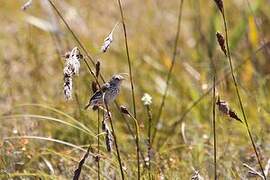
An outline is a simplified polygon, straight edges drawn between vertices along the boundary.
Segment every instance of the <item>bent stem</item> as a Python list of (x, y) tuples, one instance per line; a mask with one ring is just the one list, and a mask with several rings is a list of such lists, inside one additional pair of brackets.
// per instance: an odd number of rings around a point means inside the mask
[(167, 76), (166, 83), (166, 85), (164, 93), (162, 97), (161, 103), (159, 108), (153, 133), (152, 141), (152, 145), (153, 144), (156, 134), (157, 130), (157, 126), (160, 122), (160, 117), (161, 117), (167, 95), (170, 81), (172, 74), (172, 73), (175, 63), (177, 51), (178, 42), (180, 33), (181, 25), (181, 21), (183, 5), (184, 0), (181, 0), (180, 4), (179, 5), (178, 21), (177, 26), (177, 30), (174, 45), (173, 55), (172, 58), (172, 62), (169, 69)]
[(239, 90), (238, 86), (234, 73), (234, 71), (232, 63), (231, 55), (229, 47), (228, 38), (228, 32), (226, 19), (224, 10), (222, 11), (221, 12), (224, 25), (225, 32), (226, 46), (228, 53), (227, 57), (229, 61), (230, 69), (230, 70), (234, 84), (237, 95), (238, 100), (240, 105), (241, 111), (244, 118), (244, 122), (246, 129), (248, 133), (249, 138), (252, 144), (254, 151), (256, 155), (257, 160), (261, 170), (261, 172), (265, 180), (266, 180), (266, 178), (262, 165), (257, 149), (255, 143), (250, 129), (248, 123), (246, 115), (244, 109), (242, 101)]
[(125, 44), (127, 57), (129, 70), (130, 84), (132, 92), (133, 109), (134, 116), (136, 119), (136, 106), (134, 89), (134, 85), (132, 71), (130, 56), (129, 52), (128, 41), (127, 35), (125, 22), (124, 20), (124, 16), (121, 0), (118, 0), (119, 9), (120, 9), (122, 23), (124, 34)]
[(140, 155), (139, 140), (139, 128), (137, 119), (131, 114), (128, 112), (128, 115), (133, 119), (136, 130), (136, 145), (137, 161), (137, 179), (140, 180)]

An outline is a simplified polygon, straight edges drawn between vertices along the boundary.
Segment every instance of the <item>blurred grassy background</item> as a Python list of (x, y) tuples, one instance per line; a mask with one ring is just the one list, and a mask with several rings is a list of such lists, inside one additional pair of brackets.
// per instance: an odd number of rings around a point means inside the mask
[[(75, 78), (73, 102), (65, 102), (63, 95), (63, 55), (72, 48), (77, 45), (69, 32), (55, 13), (45, 1), (33, 0), (32, 6), (24, 12), (20, 8), (26, 1), (2, 1), (0, 8), (0, 63), (0, 106), (1, 110), (0, 131), (0, 174), (3, 179), (23, 179), (40, 177), (44, 179), (71, 179), (78, 162), (85, 152), (77, 148), (85, 148), (90, 143), (96, 149), (97, 114), (83, 109), (92, 93), (90, 87), (92, 79), (82, 62), (80, 76)], [(213, 178), (213, 163), (212, 108), (211, 95), (205, 96), (185, 117), (176, 129), (176, 133), (171, 131), (171, 125), (181, 117), (187, 108), (212, 86), (212, 72), (210, 58), (215, 61), (219, 78), (224, 78), (217, 88), (219, 95), (229, 103), (242, 118), (231, 77), (226, 75), (228, 68), (228, 62), (216, 44), (215, 31), (223, 32), (223, 28), (221, 18), (213, 1), (188, 0), (184, 2), (182, 22), (176, 61), (167, 98), (153, 149), (155, 153), (153, 161), (153, 173), (156, 179), (190, 179), (195, 169), (206, 179)], [(261, 153), (263, 165), (267, 163), (270, 156), (269, 134), (270, 124), (269, 118), (270, 86), (270, 46), (256, 52), (258, 48), (269, 39), (270, 15), (268, 0), (252, 0), (249, 7), (246, 0), (226, 0), (225, 7), (229, 28), (230, 45), (235, 66), (239, 66), (236, 72), (248, 118), (255, 139)], [(160, 0), (123, 0), (135, 86), (136, 104), (141, 134), (141, 147), (146, 157), (147, 149), (147, 129), (148, 125), (146, 109), (140, 100), (145, 91), (153, 97), (152, 112), (155, 119), (165, 87), (166, 76), (170, 66), (176, 30), (179, 0), (166, 1)], [(118, 26), (114, 33), (114, 41), (106, 54), (100, 54), (100, 46), (115, 24), (121, 21), (117, 1), (96, 0), (62, 0), (55, 2), (69, 24), (93, 57), (101, 62), (102, 73), (107, 80), (114, 74), (128, 71), (122, 27)], [(218, 112), (217, 117), (218, 172), (221, 179), (230, 179), (251, 178), (242, 163), (247, 163), (254, 168), (258, 168), (244, 125), (232, 121)], [(128, 179), (136, 178), (136, 151), (134, 141), (126, 126), (126, 122), (112, 105), (112, 112), (119, 144)], [(120, 178), (116, 156), (107, 153), (103, 146), (101, 162), (103, 178)], [(132, 110), (130, 82), (125, 82), (117, 101)], [(96, 178), (96, 166), (94, 160), (89, 158), (82, 173), (83, 179)], [(78, 122), (84, 125), (92, 133), (87, 133), (69, 126), (65, 122), (80, 126)], [(26, 139), (7, 139), (7, 137), (32, 136)], [(52, 142), (43, 138), (62, 140), (59, 142)], [(72, 143), (75, 147), (61, 144), (61, 142)], [(147, 178), (147, 170), (143, 168), (143, 177)], [(132, 126), (132, 121), (127, 118), (127, 122)]]

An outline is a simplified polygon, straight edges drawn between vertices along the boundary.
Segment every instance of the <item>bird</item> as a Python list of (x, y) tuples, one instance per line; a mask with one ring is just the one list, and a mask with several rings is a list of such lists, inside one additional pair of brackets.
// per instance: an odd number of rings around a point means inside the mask
[(120, 87), (122, 82), (125, 78), (122, 76), (118, 74), (116, 74), (112, 76), (112, 77), (109, 81), (102, 85), (100, 89), (95, 92), (90, 99), (88, 104), (85, 107), (85, 109), (88, 109), (89, 107), (93, 107), (93, 110), (95, 110), (99, 107), (105, 107), (104, 101), (109, 105), (110, 103), (114, 101), (119, 94), (120, 92)]

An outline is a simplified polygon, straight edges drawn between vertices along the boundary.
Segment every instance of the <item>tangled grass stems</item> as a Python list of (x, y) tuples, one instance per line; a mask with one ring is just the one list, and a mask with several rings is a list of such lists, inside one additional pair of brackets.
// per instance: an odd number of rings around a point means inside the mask
[[(90, 58), (91, 63), (95, 66), (96, 64), (93, 58), (91, 57), (82, 44), (75, 34), (74, 32), (70, 27), (67, 22), (64, 18), (60, 12), (51, 0), (48, 0), (51, 5), (54, 9), (60, 18), (64, 23), (67, 28), (70, 32), (75, 40), (86, 55), (89, 60)], [(84, 61), (90, 73), (94, 78), (97, 83), (98, 81), (98, 79), (95, 74), (92, 70), (88, 62), (83, 58)], [(133, 137), (135, 137), (124, 116), (121, 116), (124, 118), (126, 125), (127, 123), (128, 130)], [(103, 83), (106, 81), (100, 72), (100, 77)], [(115, 104), (118, 110), (120, 110), (120, 107), (118, 103), (116, 101)], [(100, 89), (101, 87), (99, 83), (98, 82), (97, 84)], [(136, 101), (132, 101), (134, 102), (133, 105), (135, 105), (135, 102)], [(133, 94), (134, 97), (134, 91), (133, 92), (132, 90)], [(135, 98), (135, 97), (132, 98), (135, 100)], [(143, 157), (142, 151), (141, 154)], [(137, 110), (135, 108), (135, 111), (134, 112)], [(133, 81), (134, 80), (130, 81), (133, 82)], [(135, 106), (133, 107), (136, 108)], [(131, 75), (130, 77), (132, 77)], [(121, 3), (120, 4), (121, 6)], [(129, 56), (129, 53), (128, 54)]]
[(55, 122), (66, 126), (69, 127), (79, 130), (79, 131), (84, 133), (88, 135), (88, 136), (95, 137), (93, 133), (89, 130), (86, 130), (78, 126), (60, 119), (48, 116), (39, 115), (33, 114), (14, 114), (12, 115), (8, 115), (0, 116), (0, 120), (3, 119), (7, 119), (22, 118), (23, 121), (23, 118), (29, 118), (30, 120), (37, 121), (41, 120), (39, 121)]
[[(71, 143), (57, 139), (49, 138), (50, 137), (34, 136), (13, 136), (9, 137), (4, 137), (3, 140), (19, 139), (31, 139), (40, 140), (52, 142), (64, 145), (79, 150), (83, 152), (87, 152), (86, 150), (81, 147)], [(94, 154), (90, 152), (90, 155), (93, 156), (94, 156)]]
[[(70, 32), (75, 40), (86, 55), (89, 60), (90, 58), (91, 63), (95, 66), (96, 64), (94, 60), (89, 54), (84, 47), (71, 28), (70, 27), (67, 22), (51, 0), (48, 0), (51, 5), (54, 9), (58, 15), (64, 23), (67, 28)], [(121, 174), (122, 180), (124, 180), (124, 174), (122, 165), (121, 161), (120, 152), (119, 153), (116, 137), (115, 132), (114, 130), (112, 121), (110, 116), (109, 114), (109, 118), (112, 129), (113, 137), (114, 135), (115, 144), (117, 152), (117, 158), (119, 163)], [(102, 88), (98, 82), (98, 78), (97, 77), (91, 68), (89, 64), (85, 58), (83, 58), (84, 61), (90, 73), (93, 77), (97, 83), (97, 84), (100, 90)], [(100, 76), (103, 82), (105, 82), (105, 81), (101, 73), (100, 72)], [(107, 112), (109, 112), (108, 106), (106, 102), (105, 103), (105, 104)], [(134, 98), (135, 100), (135, 97)], [(134, 107), (135, 109), (135, 106)]]
[(42, 104), (28, 103), (30, 104), (20, 104), (14, 107), (13, 110), (14, 108), (29, 107), (34, 107), (39, 108), (53, 112), (57, 114), (58, 115), (64, 116), (65, 117), (74, 123), (78, 125), (85, 130), (93, 134), (95, 133), (93, 132), (87, 127), (82, 123), (77, 120), (73, 117), (66, 113), (55, 108)]
[(118, 4), (120, 11), (122, 23), (124, 34), (125, 41), (126, 53), (128, 62), (129, 72), (130, 84), (132, 92), (132, 96), (133, 110), (134, 116), (136, 119), (136, 106), (134, 85), (132, 72), (132, 68), (131, 63), (129, 51), (128, 42), (126, 27), (124, 18), (124, 14), (122, 6), (121, 0), (118, 0)]
[(239, 90), (238, 85), (234, 72), (234, 70), (232, 62), (231, 54), (230, 50), (229, 45), (228, 31), (226, 18), (224, 8), (222, 9), (224, 10), (220, 10), (222, 16), (225, 32), (225, 40), (227, 51), (228, 53), (226, 57), (228, 58), (230, 69), (231, 74), (234, 84), (237, 96), (240, 106), (242, 114), (244, 119), (244, 123), (250, 140), (252, 144), (252, 146), (256, 155), (257, 160), (260, 167), (261, 172), (265, 180), (266, 180), (266, 178), (262, 164), (256, 146), (247, 120), (246, 113), (245, 113), (241, 97)]
[(181, 25), (182, 13), (184, 0), (180, 0), (178, 13), (178, 17), (177, 30), (175, 39), (174, 44), (173, 54), (172, 57), (172, 61), (167, 75), (166, 82), (165, 90), (163, 94), (160, 106), (158, 112), (154, 128), (153, 132), (152, 143), (153, 144), (157, 131), (157, 126), (160, 122), (162, 120), (160, 120), (165, 103), (168, 91), (170, 81), (172, 74), (173, 69), (175, 64), (177, 51), (178, 44), (180, 33)]

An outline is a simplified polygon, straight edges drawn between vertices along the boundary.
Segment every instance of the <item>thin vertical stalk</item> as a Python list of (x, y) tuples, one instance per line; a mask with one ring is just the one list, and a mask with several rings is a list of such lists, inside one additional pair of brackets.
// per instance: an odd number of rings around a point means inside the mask
[(147, 105), (146, 108), (147, 108), (148, 122), (148, 155), (147, 153), (148, 157), (148, 163), (149, 161), (148, 170), (148, 179), (152, 179), (151, 176), (151, 154), (150, 156), (152, 147), (151, 144), (151, 136), (152, 120), (152, 115), (151, 110), (149, 105)]
[(217, 180), (217, 154), (216, 137), (216, 114), (215, 116), (216, 112), (215, 110), (216, 104), (216, 100), (215, 96), (216, 92), (216, 85), (215, 87), (216, 81), (216, 75), (214, 72), (213, 83), (213, 92), (212, 101), (213, 105), (212, 114), (213, 112), (212, 117), (213, 129), (214, 143), (213, 147), (214, 151), (214, 179)]
[(154, 128), (152, 140), (152, 145), (153, 143), (156, 135), (157, 129), (157, 124), (160, 123), (160, 118), (162, 114), (165, 103), (165, 102), (167, 95), (170, 82), (170, 81), (172, 74), (173, 69), (175, 64), (176, 57), (178, 44), (180, 32), (181, 26), (182, 13), (183, 5), (184, 0), (181, 0), (179, 4), (178, 17), (177, 30), (175, 39), (174, 44), (174, 48), (172, 58), (172, 62), (169, 69), (166, 80), (166, 85), (164, 93), (162, 97), (161, 103), (159, 108), (158, 113), (156, 120), (156, 122)]
[(98, 155), (97, 159), (98, 163), (97, 161), (98, 165), (98, 180), (100, 180), (100, 111), (98, 108), (97, 113), (98, 117), (98, 121), (97, 124), (98, 122), (97, 130), (98, 138), (97, 136), (98, 144)]
[(130, 84), (132, 92), (133, 109), (134, 116), (136, 119), (136, 103), (135, 98), (133, 77), (132, 73), (132, 69), (130, 57), (128, 43), (128, 41), (126, 27), (124, 19), (124, 15), (122, 5), (121, 0), (118, 0), (118, 3), (120, 11), (122, 23), (124, 34), (125, 41), (126, 53), (128, 62), (129, 72)]
[(230, 69), (231, 74), (233, 79), (234, 84), (237, 95), (238, 100), (240, 105), (241, 111), (244, 118), (244, 122), (246, 129), (248, 133), (249, 138), (252, 144), (254, 151), (256, 155), (257, 160), (260, 167), (261, 172), (265, 180), (266, 180), (266, 178), (258, 152), (253, 138), (251, 132), (250, 128), (249, 127), (246, 115), (244, 109), (242, 101), (239, 90), (238, 86), (234, 73), (234, 71), (232, 63), (231, 54), (228, 41), (228, 32), (226, 19), (224, 10), (222, 11), (221, 12), (224, 25), (225, 32), (226, 46), (228, 53), (227, 57), (229, 61)]
[(109, 114), (108, 115), (112, 131), (112, 134), (114, 138), (114, 142), (117, 153), (117, 157), (121, 173), (121, 176), (122, 180), (124, 180), (125, 179), (122, 165), (120, 153), (118, 146), (117, 140), (113, 124), (110, 113), (108, 106), (108, 105), (105, 99), (103, 97), (103, 99), (105, 106), (107, 112), (105, 112)]

